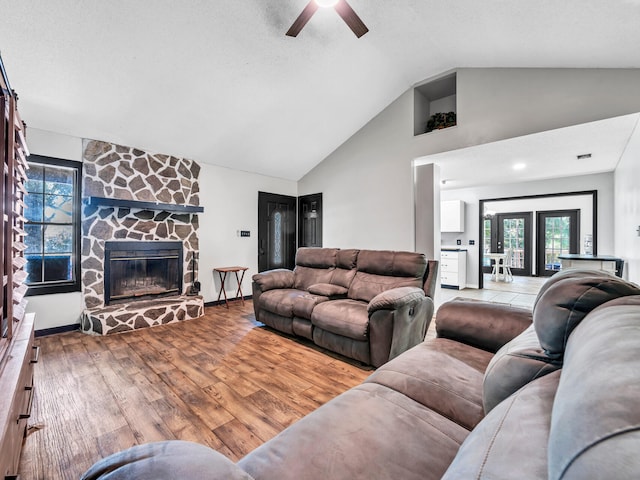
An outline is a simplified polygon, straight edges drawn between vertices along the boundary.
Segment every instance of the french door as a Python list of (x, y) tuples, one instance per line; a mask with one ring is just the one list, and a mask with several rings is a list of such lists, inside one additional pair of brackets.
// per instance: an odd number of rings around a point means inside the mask
[(537, 237), (536, 268), (538, 276), (550, 276), (560, 270), (560, 261), (557, 255), (579, 253), (579, 244), (578, 240), (579, 224), (579, 210), (559, 210), (555, 211), (548, 211), (538, 212), (537, 217)]
[[(513, 213), (500, 213), (490, 218), (485, 219), (483, 244), (485, 253), (508, 253), (507, 264), (510, 268), (513, 275), (531, 276), (531, 232), (532, 212), (515, 212)], [(483, 257), (484, 272), (490, 272), (491, 268), (488, 261), (488, 257)]]

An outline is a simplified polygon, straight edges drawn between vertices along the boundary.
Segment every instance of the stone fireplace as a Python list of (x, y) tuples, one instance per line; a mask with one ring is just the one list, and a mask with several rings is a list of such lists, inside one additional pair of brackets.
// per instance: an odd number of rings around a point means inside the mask
[(189, 265), (199, 250), (198, 234), (199, 192), (198, 178), (200, 166), (188, 159), (149, 153), (138, 149), (86, 139), (83, 145), (83, 195), (82, 228), (82, 285), (85, 308), (80, 328), (86, 333), (103, 334), (115, 333), (199, 317), (205, 312), (202, 296), (184, 296), (192, 281)]

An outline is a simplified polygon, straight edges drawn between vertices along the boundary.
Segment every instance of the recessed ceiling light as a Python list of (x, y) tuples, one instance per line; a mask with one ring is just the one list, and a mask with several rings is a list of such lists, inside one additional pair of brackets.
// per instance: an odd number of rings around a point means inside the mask
[(512, 168), (515, 170), (522, 170), (526, 168), (526, 164), (524, 163), (515, 163)]
[(583, 154), (577, 155), (577, 159), (580, 160), (584, 159), (588, 159), (592, 157), (592, 154), (590, 153), (586, 154)]

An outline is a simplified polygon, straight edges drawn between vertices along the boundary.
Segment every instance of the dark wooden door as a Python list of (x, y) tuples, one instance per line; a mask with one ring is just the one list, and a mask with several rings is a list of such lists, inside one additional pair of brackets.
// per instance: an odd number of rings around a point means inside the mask
[(258, 268), (260, 272), (277, 268), (293, 269), (295, 265), (296, 239), (296, 197), (282, 195), (263, 192), (259, 192), (258, 211)]
[(298, 239), (298, 245), (301, 247), (322, 247), (322, 193), (318, 193), (302, 196), (298, 198), (298, 228), (299, 232)]
[(575, 209), (573, 210), (562, 210), (538, 212), (537, 217), (537, 242), (536, 257), (537, 275), (542, 276), (550, 276), (560, 270), (560, 261), (557, 255), (579, 253), (578, 246), (579, 216), (580, 210)]

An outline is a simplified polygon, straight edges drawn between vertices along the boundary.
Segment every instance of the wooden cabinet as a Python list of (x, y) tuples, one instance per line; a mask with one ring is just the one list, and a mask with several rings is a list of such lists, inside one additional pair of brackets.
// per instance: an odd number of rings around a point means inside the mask
[(441, 285), (443, 288), (466, 289), (466, 251), (462, 250), (455, 251), (451, 250), (441, 250), (440, 275)]
[(1, 313), (0, 346), (0, 478), (16, 476), (22, 443), (30, 413), (33, 390), (33, 315), (25, 315), (27, 285), (23, 284), (28, 276), (24, 270), (26, 263), (25, 255), (24, 202), (28, 151), (25, 136), (26, 127), (17, 111), (17, 95), (11, 89), (4, 66), (0, 57), (0, 153), (3, 175), (0, 185), (0, 202), (2, 206), (2, 219), (0, 259), (0, 269), (2, 273), (2, 288), (0, 292)]
[(464, 232), (465, 220), (465, 203), (460, 200), (454, 200), (450, 201), (441, 201), (441, 232)]

